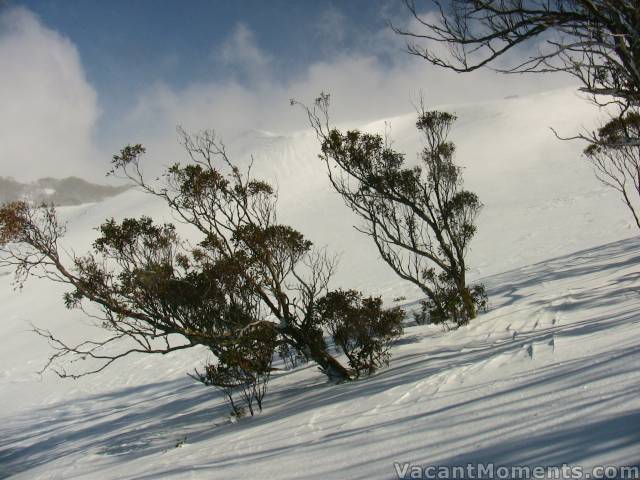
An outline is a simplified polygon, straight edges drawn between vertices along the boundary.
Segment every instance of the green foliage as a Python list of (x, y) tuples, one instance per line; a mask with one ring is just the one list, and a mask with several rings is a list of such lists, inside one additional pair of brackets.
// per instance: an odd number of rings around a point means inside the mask
[(245, 329), (218, 355), (218, 363), (207, 365), (203, 373), (196, 371), (194, 377), (205, 384), (216, 387), (224, 392), (235, 416), (240, 418), (244, 409), (236, 403), (235, 397), (239, 396), (252, 417), (255, 413), (254, 403), (262, 411), (263, 403), (271, 373), (273, 354), (276, 347), (277, 337), (274, 327), (266, 324), (257, 324)]
[(140, 144), (136, 144), (134, 145), (128, 145), (121, 149), (120, 153), (113, 156), (111, 162), (113, 167), (109, 174), (114, 174), (118, 170), (133, 164), (137, 166), (139, 159), (147, 150)]
[(469, 323), (469, 318), (467, 314), (469, 303), (476, 312), (483, 312), (487, 310), (488, 302), (485, 287), (481, 284), (477, 284), (470, 286), (459, 286), (443, 272), (438, 277), (433, 283), (435, 295), (435, 300), (430, 298), (424, 301), (422, 312), (418, 317), (414, 316), (417, 323), (447, 324), (451, 323), (457, 327), (463, 326)]
[(436, 111), (420, 111), (415, 125), (425, 138), (425, 148), (421, 151), (418, 165), (412, 166), (406, 165), (404, 154), (396, 151), (389, 140), (381, 135), (353, 130), (343, 133), (329, 126), (328, 116), (329, 96), (322, 93), (311, 109), (304, 107), (321, 143), (322, 155), (331, 183), (347, 204), (365, 222), (357, 229), (371, 237), (385, 262), (402, 278), (413, 283), (426, 294), (435, 321), (450, 321), (455, 325), (462, 325), (474, 318), (485, 300), (476, 287), (467, 285), (466, 278), (467, 267), (465, 259), (470, 243), (476, 232), (476, 220), (482, 206), (476, 194), (463, 188), (462, 168), (454, 163), (455, 145), (447, 139), (457, 117), (451, 113)]
[(28, 205), (24, 202), (11, 202), (0, 206), (0, 246), (6, 245), (13, 242), (21, 241), (26, 232), (25, 231), (28, 226), (26, 218), (28, 211)]
[(636, 224), (640, 229), (640, 145), (640, 113), (637, 108), (630, 109), (619, 116), (613, 118), (599, 129), (590, 140), (590, 144), (584, 151), (585, 156), (593, 166), (597, 178), (605, 185), (618, 191), (631, 214), (634, 218)]
[[(62, 259), (57, 247), (65, 229), (58, 224), (54, 208), (16, 203), (0, 207), (0, 264), (14, 266), (24, 279), (35, 268), (39, 275), (71, 287), (64, 297), (66, 307), (84, 309), (91, 304), (92, 314), (110, 334), (108, 338), (68, 345), (45, 330), (36, 330), (50, 341), (55, 350), (48, 361), (60, 376), (73, 378), (101, 371), (116, 360), (132, 353), (166, 353), (199, 345), (207, 347), (217, 360), (193, 376), (204, 383), (223, 389), (238, 416), (242, 410), (235, 404), (239, 395), (253, 415), (255, 403), (261, 411), (275, 348), (292, 363), (311, 360), (333, 381), (344, 381), (373, 371), (388, 362), (390, 342), (402, 332), (400, 309), (382, 310), (380, 299), (364, 298), (352, 291), (325, 296), (337, 261), (322, 250), (317, 250), (299, 231), (276, 220), (276, 192), (267, 182), (252, 178), (250, 168), (243, 174), (228, 158), (223, 146), (210, 131), (194, 137), (180, 132), (192, 163), (172, 165), (162, 177), (149, 184), (142, 175), (139, 163), (145, 151), (141, 145), (126, 146), (113, 160), (113, 175), (118, 174), (134, 182), (142, 190), (165, 201), (174, 215), (201, 235), (196, 244), (183, 240), (172, 223), (155, 223), (150, 217), (109, 219), (97, 228), (98, 235), (89, 253)], [(347, 355), (351, 369), (344, 366), (328, 352), (324, 328), (331, 330), (334, 340)], [(64, 370), (77, 357), (91, 360), (92, 367), (82, 372)], [(397, 168), (399, 161), (392, 156), (382, 160), (390, 168)], [(121, 352), (115, 345), (124, 345)], [(323, 308), (324, 317), (317, 314)]]
[(364, 374), (371, 374), (383, 366), (387, 365), (390, 358), (389, 350), (392, 343), (403, 331), (402, 322), (405, 313), (398, 307), (387, 310), (382, 310), (382, 300), (378, 297), (363, 297), (361, 293), (353, 290), (338, 290), (330, 292), (318, 301), (316, 306), (319, 323), (328, 329), (335, 343), (347, 356), (350, 366), (358, 377)]
[(629, 140), (635, 138), (640, 138), (640, 112), (632, 110), (621, 116), (614, 117), (597, 131), (595, 141), (585, 148), (584, 153), (586, 156), (591, 158), (606, 152), (606, 150), (633, 149), (637, 149), (638, 145), (629, 145)]

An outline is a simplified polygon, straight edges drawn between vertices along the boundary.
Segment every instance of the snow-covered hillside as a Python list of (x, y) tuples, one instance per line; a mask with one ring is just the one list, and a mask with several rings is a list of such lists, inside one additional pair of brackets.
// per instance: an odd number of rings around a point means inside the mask
[(98, 202), (117, 195), (129, 189), (130, 185), (116, 187), (91, 183), (78, 177), (68, 177), (63, 179), (47, 178), (42, 178), (36, 181), (28, 183), (21, 183), (11, 178), (0, 176), (0, 203), (22, 200), (27, 200), (34, 203), (46, 202), (59, 206), (77, 205), (94, 202)]
[[(566, 134), (594, 124), (598, 113), (569, 89), (545, 94), (481, 104), (441, 107), (456, 112), (460, 118), (452, 136), (458, 147), (457, 161), (465, 167), (466, 184), (485, 204), (470, 256), (471, 276), (487, 283), (491, 309), (465, 328), (447, 333), (431, 326), (410, 326), (394, 350), (390, 367), (371, 378), (342, 385), (329, 385), (312, 365), (274, 374), (263, 414), (231, 424), (223, 398), (214, 389), (203, 387), (184, 375), (207, 359), (206, 351), (196, 349), (160, 357), (141, 356), (124, 359), (103, 373), (73, 381), (36, 373), (50, 354), (48, 344), (28, 330), (31, 322), (71, 341), (101, 333), (81, 313), (64, 310), (59, 287), (32, 280), (21, 293), (12, 291), (10, 274), (0, 272), (0, 302), (5, 330), (0, 343), (0, 478), (168, 478), (397, 478), (395, 463), (464, 465), (471, 462), (492, 462), (502, 465), (624, 465), (640, 463), (640, 314), (640, 245), (626, 211), (616, 194), (598, 183), (580, 154), (580, 143), (557, 141), (548, 126)], [(421, 295), (393, 275), (367, 240), (351, 227), (358, 222), (328, 185), (317, 151), (317, 141), (308, 130), (283, 136), (251, 131), (230, 145), (241, 158), (253, 153), (256, 171), (279, 184), (281, 221), (293, 224), (315, 242), (343, 255), (334, 285), (381, 294), (390, 305), (393, 297), (406, 296), (410, 311)], [(65, 248), (85, 251), (103, 218), (144, 215), (171, 219), (164, 205), (133, 190), (97, 204), (63, 208), (62, 215), (70, 223)], [(395, 145), (413, 158), (422, 143), (414, 127), (415, 114), (390, 119)], [(368, 125), (345, 126), (376, 130), (385, 128), (383, 119)]]

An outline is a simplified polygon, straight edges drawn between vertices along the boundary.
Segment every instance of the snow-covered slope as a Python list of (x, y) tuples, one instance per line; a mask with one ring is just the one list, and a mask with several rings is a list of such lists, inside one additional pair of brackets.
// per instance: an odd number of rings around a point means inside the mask
[[(274, 375), (264, 414), (232, 424), (227, 421), (227, 408), (218, 393), (193, 382), (184, 373), (206, 360), (206, 351), (194, 350), (161, 357), (142, 356), (125, 359), (103, 373), (75, 381), (62, 381), (50, 374), (34, 374), (45, 363), (50, 347), (28, 330), (30, 321), (70, 340), (101, 333), (80, 314), (63, 309), (60, 288), (34, 281), (21, 292), (11, 291), (10, 276), (0, 273), (0, 301), (5, 329), (0, 342), (0, 477), (15, 474), (16, 478), (395, 478), (394, 462), (459, 465), (480, 461), (508, 464), (549, 465), (567, 463), (579, 465), (627, 464), (640, 462), (640, 399), (638, 395), (640, 355), (640, 252), (634, 228), (615, 193), (600, 185), (579, 155), (581, 144), (557, 141), (548, 127), (569, 133), (594, 123), (596, 112), (569, 90), (490, 103), (447, 107), (461, 118), (453, 133), (468, 187), (477, 192), (485, 205), (471, 255), (472, 276), (487, 283), (492, 308), (468, 327), (447, 334), (434, 327), (410, 327), (395, 349), (390, 367), (372, 378), (330, 387), (312, 365)], [(253, 154), (257, 172), (277, 182), (281, 196), (281, 219), (300, 228), (313, 241), (343, 254), (335, 284), (382, 294), (387, 301), (404, 294), (410, 303), (420, 297), (416, 290), (399, 281), (377, 257), (374, 247), (351, 227), (357, 221), (328, 186), (312, 133), (304, 131), (283, 136), (251, 131), (231, 145), (240, 156)], [(70, 227), (66, 247), (84, 251), (104, 218), (149, 214), (158, 218), (171, 218), (162, 204), (131, 190), (98, 204), (62, 209)], [(422, 145), (414, 126), (414, 114), (390, 119), (396, 146), (412, 156)], [(360, 128), (379, 130), (385, 125), (381, 120)]]
[(93, 202), (98, 202), (117, 195), (129, 189), (130, 185), (116, 187), (91, 183), (78, 177), (69, 177), (62, 179), (44, 178), (28, 183), (21, 183), (11, 178), (5, 177), (0, 177), (0, 202), (4, 203), (19, 200), (26, 200), (36, 203), (45, 202), (60, 206), (77, 205)]

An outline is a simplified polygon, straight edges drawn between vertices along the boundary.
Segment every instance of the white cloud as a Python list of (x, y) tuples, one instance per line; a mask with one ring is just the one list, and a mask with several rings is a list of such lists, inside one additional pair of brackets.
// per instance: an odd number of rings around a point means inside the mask
[(0, 144), (0, 175), (7, 175), (22, 179), (32, 179), (46, 175), (59, 177), (75, 174), (96, 177), (91, 170), (92, 160), (97, 157), (91, 141), (92, 131), (98, 112), (95, 92), (86, 80), (76, 48), (69, 40), (42, 25), (37, 17), (24, 8), (10, 8), (0, 14)]
[(341, 49), (347, 37), (348, 27), (346, 17), (336, 8), (330, 5), (319, 17), (314, 29), (314, 34), (313, 38), (317, 47), (321, 50), (324, 55), (330, 55)]
[(269, 55), (264, 52), (257, 46), (254, 34), (245, 24), (239, 22), (236, 26), (232, 34), (216, 51), (214, 59), (233, 70), (240, 75), (242, 80), (246, 81), (250, 81), (262, 76), (269, 70), (269, 65), (272, 60)]
[[(338, 54), (329, 60), (311, 65), (302, 73), (283, 81), (264, 73), (270, 70), (273, 59), (260, 49), (253, 34), (241, 24), (224, 45), (222, 58), (241, 66), (247, 74), (242, 83), (234, 80), (193, 84), (183, 89), (174, 89), (166, 85), (157, 85), (141, 96), (135, 108), (122, 124), (123, 137), (128, 141), (140, 141), (149, 147), (149, 162), (165, 164), (180, 157), (180, 149), (176, 146), (175, 125), (180, 124), (190, 131), (212, 128), (230, 142), (238, 133), (253, 129), (284, 133), (307, 128), (304, 115), (298, 110), (290, 108), (288, 100), (292, 97), (309, 103), (322, 91), (332, 94), (332, 118), (337, 122), (349, 122), (353, 125), (411, 111), (418, 96), (422, 93), (428, 106), (470, 102), (551, 89), (566, 84), (567, 79), (560, 77), (523, 76), (511, 77), (484, 70), (464, 75), (435, 68), (403, 51), (403, 40), (386, 30), (355, 42), (358, 46), (355, 51)], [(374, 54), (384, 52), (391, 60), (386, 62)]]
[[(437, 69), (403, 52), (403, 41), (387, 29), (373, 34), (361, 32), (353, 43), (356, 47), (309, 66), (301, 73), (283, 80), (281, 74), (275, 76), (277, 58), (261, 49), (254, 34), (244, 24), (239, 24), (226, 42), (216, 49), (217, 59), (237, 74), (225, 80), (194, 83), (179, 89), (160, 83), (150, 87), (140, 95), (132, 110), (119, 119), (111, 139), (100, 138), (100, 144), (108, 144), (111, 154), (126, 143), (140, 142), (148, 146), (150, 173), (158, 173), (160, 167), (183, 157), (176, 141), (175, 126), (180, 123), (190, 132), (214, 127), (229, 142), (241, 132), (257, 128), (279, 133), (307, 128), (304, 115), (289, 106), (288, 100), (293, 97), (308, 103), (322, 90), (332, 94), (332, 118), (337, 122), (348, 122), (352, 125), (410, 111), (418, 95), (423, 92), (428, 106), (461, 103), (549, 89), (567, 81), (557, 77), (507, 77), (484, 69), (464, 76)], [(98, 114), (96, 94), (87, 81), (76, 49), (70, 41), (42, 25), (36, 17), (24, 9), (11, 9), (0, 17), (0, 100), (3, 108), (0, 112), (0, 175), (13, 175), (19, 178), (31, 178), (47, 175), (64, 176), (72, 173), (99, 178), (105, 169), (105, 153), (97, 153), (92, 143), (93, 128)], [(335, 27), (343, 21), (329, 14)]]

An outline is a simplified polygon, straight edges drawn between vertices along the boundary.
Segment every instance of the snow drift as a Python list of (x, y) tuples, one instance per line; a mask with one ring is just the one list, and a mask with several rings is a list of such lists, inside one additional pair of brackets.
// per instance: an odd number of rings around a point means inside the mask
[[(100, 374), (74, 381), (36, 374), (50, 353), (47, 343), (27, 330), (32, 322), (70, 341), (101, 333), (85, 316), (63, 309), (59, 287), (32, 280), (21, 293), (12, 290), (9, 272), (0, 272), (0, 294), (5, 330), (0, 343), (0, 477), (32, 478), (396, 478), (394, 463), (457, 465), (480, 461), (506, 465), (603, 464), (625, 465), (640, 462), (640, 399), (638, 395), (640, 354), (640, 249), (634, 227), (616, 194), (598, 183), (587, 163), (580, 158), (580, 143), (558, 141), (548, 127), (567, 134), (597, 121), (597, 112), (570, 90), (479, 104), (440, 107), (460, 116), (452, 137), (458, 148), (457, 162), (465, 167), (465, 184), (485, 203), (470, 256), (471, 279), (487, 283), (491, 309), (467, 327), (448, 333), (431, 326), (410, 326), (394, 350), (390, 367), (371, 378), (330, 387), (312, 365), (274, 375), (262, 415), (230, 424), (224, 399), (214, 390), (195, 383), (184, 374), (208, 359), (201, 348), (160, 357), (142, 356), (127, 358)], [(395, 278), (369, 241), (351, 227), (358, 222), (328, 185), (313, 134), (306, 130), (285, 135), (251, 131), (231, 143), (231, 152), (245, 161), (253, 154), (256, 173), (277, 183), (280, 191), (280, 219), (300, 229), (312, 241), (342, 255), (334, 285), (380, 294), (391, 305), (393, 297), (406, 296), (409, 311), (420, 297), (418, 290)], [(62, 208), (61, 213), (70, 225), (64, 248), (86, 251), (104, 218), (144, 215), (171, 221), (170, 213), (159, 201), (134, 190), (95, 204)], [(411, 113), (390, 120), (395, 146), (412, 159), (422, 146)], [(364, 125), (340, 126), (377, 130), (384, 128), (383, 120)]]

